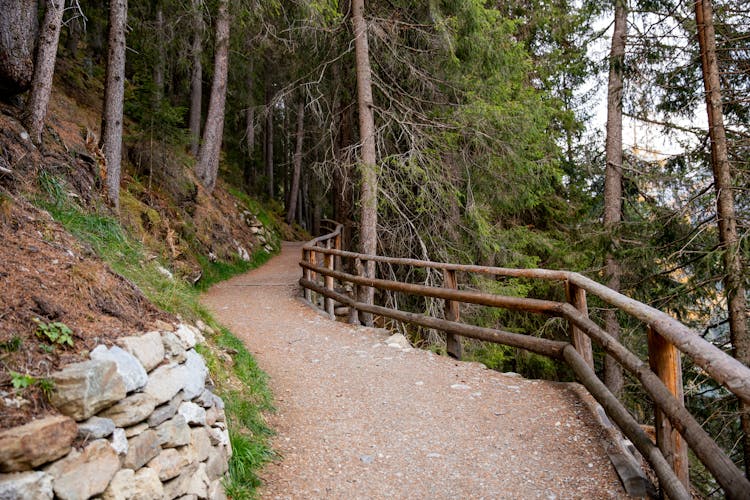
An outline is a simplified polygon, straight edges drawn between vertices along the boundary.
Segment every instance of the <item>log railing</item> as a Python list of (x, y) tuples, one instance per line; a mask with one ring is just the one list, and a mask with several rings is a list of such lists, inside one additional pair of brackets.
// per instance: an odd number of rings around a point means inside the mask
[[(686, 409), (683, 403), (680, 353), (690, 357), (693, 363), (744, 401), (750, 402), (750, 369), (731, 357), (667, 314), (612, 290), (605, 286), (575, 272), (534, 269), (517, 269), (455, 264), (360, 254), (341, 250), (341, 225), (336, 223), (332, 233), (316, 238), (303, 246), (301, 266), (304, 274), (299, 282), (308, 301), (316, 305), (320, 294), (323, 309), (334, 319), (335, 303), (348, 307), (350, 323), (359, 323), (359, 312), (371, 314), (443, 331), (448, 335), (448, 353), (460, 358), (460, 344), (456, 335), (507, 345), (566, 362), (580, 382), (601, 405), (608, 415), (651, 465), (665, 494), (671, 499), (690, 498), (687, 468), (687, 446), (691, 449), (714, 477), (728, 498), (749, 498), (750, 482)], [(459, 323), (459, 306), (461, 302), (563, 318), (568, 322), (571, 342), (562, 342)], [(653, 442), (624, 406), (599, 379), (594, 371), (591, 341), (596, 343), (639, 381), (654, 402), (657, 444)], [(552, 281), (564, 284), (567, 302), (512, 297), (457, 289), (456, 272)], [(645, 363), (589, 318), (586, 295), (592, 295), (647, 325), (648, 332), (649, 362)], [(445, 300), (444, 319), (358, 302), (357, 288), (362, 286)], [(361, 271), (367, 261), (439, 270), (444, 274), (443, 288), (368, 277)], [(341, 265), (344, 259), (352, 262), (357, 274), (346, 273)], [(353, 293), (347, 293), (335, 287), (337, 283), (353, 286)]]

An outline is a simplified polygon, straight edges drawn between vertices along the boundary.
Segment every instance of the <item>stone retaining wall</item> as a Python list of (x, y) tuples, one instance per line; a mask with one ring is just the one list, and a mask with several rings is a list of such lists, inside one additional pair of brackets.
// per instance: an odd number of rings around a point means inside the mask
[[(87, 499), (93, 497), (108, 499), (226, 499), (221, 480), (227, 471), (231, 450), (222, 401), (206, 384), (208, 372), (204, 360), (193, 347), (203, 340), (200, 329), (183, 323), (176, 328), (164, 324), (162, 330), (116, 340), (118, 345), (108, 348), (101, 345), (91, 352), (89, 361), (69, 365), (50, 375), (56, 386), (49, 400), (63, 414), (35, 420), (27, 424), (0, 432), (0, 499)], [(209, 328), (199, 322), (204, 331)]]

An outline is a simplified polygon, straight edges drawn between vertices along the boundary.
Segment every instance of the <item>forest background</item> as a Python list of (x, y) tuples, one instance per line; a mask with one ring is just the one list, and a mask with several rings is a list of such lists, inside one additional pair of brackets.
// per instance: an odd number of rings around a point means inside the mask
[[(0, 34), (20, 30), (26, 49), (12, 52), (18, 61), (3, 61), (4, 98), (17, 99), (33, 141), (45, 142), (45, 81), (54, 75), (79, 90), (82, 101), (104, 95), (100, 144), (106, 165), (106, 195), (115, 214), (120, 210), (121, 163), (127, 175), (156, 180), (175, 147), (186, 153), (180, 164), (199, 180), (207, 194), (221, 181), (270, 203), (281, 217), (315, 234), (326, 217), (345, 223), (345, 246), (369, 253), (483, 265), (576, 270), (672, 315), (748, 365), (750, 359), (747, 309), (750, 143), (750, 14), (743, 0), (617, 0), (613, 1), (519, 0), (492, 3), (475, 0), (383, 1), (173, 0), (90, 2), (85, 0), (29, 2), (26, 10), (1, 0)], [(689, 365), (684, 366), (685, 403), (740, 466), (750, 467), (750, 416), (729, 393)], [(552, 361), (504, 347), (465, 341), (466, 355), (499, 370), (567, 381), (572, 376)], [(479, 308), (463, 312), (466, 321), (551, 338), (566, 338), (562, 322)], [(653, 412), (645, 395), (599, 352), (595, 364), (612, 391), (623, 396), (638, 419), (647, 424)], [(644, 329), (601, 304), (593, 303), (591, 313), (635, 352), (646, 354)], [(461, 287), (524, 297), (556, 298), (554, 289), (522, 279), (468, 281)], [(623, 116), (634, 130), (651, 130), (670, 143), (669, 151), (655, 151), (646, 143), (623, 144)], [(439, 312), (440, 304), (393, 294), (363, 298), (418, 312)], [(440, 351), (445, 343), (435, 331), (407, 330), (412, 341)], [(441, 277), (429, 274), (406, 276), (401, 268), (382, 267), (377, 274), (437, 284)], [(716, 489), (712, 480), (697, 470), (692, 481), (707, 495)], [(595, 102), (606, 87), (606, 126)]]

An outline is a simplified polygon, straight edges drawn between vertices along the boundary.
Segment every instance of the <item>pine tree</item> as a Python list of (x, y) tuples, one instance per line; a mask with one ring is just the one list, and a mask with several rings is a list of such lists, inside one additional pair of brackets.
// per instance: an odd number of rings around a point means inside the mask
[(211, 192), (215, 186), (217, 180), (224, 122), (224, 117), (227, 87), (228, 60), (230, 25), (230, 18), (228, 10), (228, 0), (220, 0), (216, 24), (216, 44), (214, 66), (214, 74), (207, 116), (196, 166), (196, 174), (207, 191)]
[(110, 4), (108, 51), (102, 124), (101, 146), (106, 160), (106, 177), (107, 195), (115, 210), (119, 212), (119, 195), (121, 172), (123, 129), (123, 116), (126, 50), (127, 0), (112, 0)]
[(25, 122), (32, 140), (37, 144), (41, 143), (41, 136), (52, 86), (59, 38), (64, 8), (64, 0), (47, 0), (46, 5), (45, 15), (39, 38), (31, 93), (27, 104)]

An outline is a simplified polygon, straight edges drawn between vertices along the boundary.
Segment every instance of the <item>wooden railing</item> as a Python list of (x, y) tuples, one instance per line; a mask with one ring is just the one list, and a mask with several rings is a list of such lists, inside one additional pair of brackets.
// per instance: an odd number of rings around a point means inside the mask
[[(663, 492), (672, 500), (690, 498), (686, 443), (714, 477), (728, 498), (750, 498), (750, 482), (686, 409), (683, 402), (680, 353), (684, 354), (715, 380), (746, 402), (750, 402), (750, 369), (705, 340), (689, 328), (663, 312), (614, 291), (605, 286), (575, 272), (534, 269), (518, 269), (452, 264), (354, 253), (341, 249), (341, 225), (336, 224), (331, 233), (316, 238), (303, 246), (301, 264), (303, 275), (299, 282), (308, 301), (317, 304), (317, 293), (323, 298), (323, 307), (333, 320), (336, 303), (349, 308), (349, 322), (358, 323), (361, 312), (447, 332), (449, 352), (460, 358), (460, 344), (455, 336), (464, 336), (514, 347), (566, 362), (581, 383), (597, 401), (653, 468)], [(459, 323), (459, 306), (462, 302), (563, 318), (568, 321), (571, 343), (563, 342)], [(591, 344), (592, 340), (638, 380), (654, 402), (657, 440), (656, 446), (622, 403), (608, 389), (595, 374)], [(568, 303), (506, 296), (457, 289), (456, 272), (552, 281), (564, 284)], [(587, 292), (647, 325), (648, 333), (649, 362), (645, 363), (588, 317)], [(356, 300), (358, 286), (445, 300), (445, 319), (363, 303)], [(444, 274), (443, 288), (367, 277), (363, 271), (365, 261), (439, 270)], [(351, 260), (358, 274), (345, 273), (341, 264), (344, 258)], [(336, 282), (353, 286), (353, 294), (337, 291)]]

